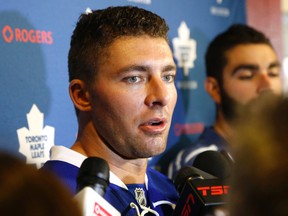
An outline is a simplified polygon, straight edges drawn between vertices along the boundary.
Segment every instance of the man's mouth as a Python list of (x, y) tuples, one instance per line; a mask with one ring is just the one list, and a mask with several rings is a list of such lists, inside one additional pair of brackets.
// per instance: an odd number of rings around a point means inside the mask
[(149, 124), (147, 125), (156, 126), (163, 124), (163, 121), (152, 121), (147, 123)]
[(140, 128), (144, 131), (152, 133), (156, 133), (163, 132), (166, 128), (167, 124), (167, 120), (163, 118), (156, 118), (158, 119), (153, 119), (146, 122), (140, 125)]

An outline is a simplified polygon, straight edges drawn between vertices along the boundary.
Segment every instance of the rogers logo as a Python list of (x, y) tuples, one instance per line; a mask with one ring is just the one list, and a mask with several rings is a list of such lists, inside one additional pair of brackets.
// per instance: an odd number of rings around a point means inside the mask
[(179, 136), (183, 134), (198, 134), (202, 132), (204, 128), (204, 123), (200, 122), (197, 122), (195, 123), (180, 124), (180, 123), (175, 124), (173, 129), (176, 136)]
[(47, 44), (51, 44), (53, 43), (52, 32), (50, 31), (36, 30), (32, 29), (28, 30), (29, 29), (12, 28), (8, 25), (7, 25), (3, 27), (2, 31), (2, 35), (4, 39), (7, 43), (11, 43), (13, 41), (25, 43), (32, 43)]

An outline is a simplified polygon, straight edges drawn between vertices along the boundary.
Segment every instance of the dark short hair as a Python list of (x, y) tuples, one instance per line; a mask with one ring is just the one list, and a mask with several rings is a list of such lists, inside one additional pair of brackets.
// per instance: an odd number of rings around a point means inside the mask
[(125, 36), (140, 36), (147, 35), (151, 37), (159, 37), (164, 38), (168, 43), (168, 37), (167, 35), (169, 28), (164, 19), (157, 15), (149, 11), (137, 7), (129, 6), (119, 6), (117, 7), (109, 7), (105, 9), (92, 11), (85, 13), (80, 16), (72, 35), (71, 40), (68, 61), (69, 77), (69, 81), (76, 79), (81, 79), (89, 85), (89, 82), (93, 81), (95, 77), (95, 73), (97, 72), (97, 64), (99, 64), (99, 59), (107, 54), (105, 50), (112, 42), (118, 38)]
[(216, 78), (217, 81), (221, 83), (222, 81), (222, 77), (223, 69), (227, 63), (226, 52), (238, 45), (253, 44), (265, 44), (273, 48), (271, 43), (269, 39), (261, 32), (253, 28), (243, 24), (234, 24), (228, 28), (228, 29), (217, 36), (212, 40), (208, 47), (206, 51), (205, 60), (206, 71), (206, 75)]

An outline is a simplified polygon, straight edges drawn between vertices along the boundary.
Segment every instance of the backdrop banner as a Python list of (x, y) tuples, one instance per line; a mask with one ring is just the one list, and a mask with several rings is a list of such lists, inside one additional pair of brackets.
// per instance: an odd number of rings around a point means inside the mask
[(205, 70), (204, 63), (204, 56), (207, 45), (218, 33), (224, 30), (233, 23), (246, 23), (246, 0), (207, 0), (203, 1), (195, 0), (75, 0), (55, 0), (45, 1), (23, 0), (0, 0), (0, 66), (1, 70), (0, 79), (2, 83), (0, 93), (1, 100), (0, 107), (0, 149), (18, 154), (26, 159), (27, 163), (36, 164), (39, 168), (49, 157), (49, 150), (52, 145), (61, 145), (69, 147), (73, 144), (77, 131), (77, 122), (73, 106), (68, 93), (68, 78), (67, 59), (71, 34), (79, 16), (88, 8), (99, 9), (109, 6), (132, 5), (144, 8), (156, 13), (165, 18), (170, 27), (169, 37), (171, 46), (177, 66), (176, 86), (178, 91), (178, 100), (169, 135), (167, 148), (164, 154), (150, 159), (149, 165), (159, 169), (160, 164), (164, 165), (182, 148), (194, 141), (205, 126), (213, 123), (215, 112), (214, 104), (204, 89)]

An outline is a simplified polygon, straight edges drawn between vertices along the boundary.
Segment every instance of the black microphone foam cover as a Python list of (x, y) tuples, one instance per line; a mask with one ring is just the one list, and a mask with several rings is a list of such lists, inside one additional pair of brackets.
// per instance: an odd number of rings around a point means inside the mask
[(210, 151), (205, 151), (196, 156), (196, 157), (193, 163), (193, 166), (201, 170), (219, 178), (227, 178), (230, 176), (231, 172), (231, 165), (229, 161), (220, 153), (218, 151), (208, 150)]
[(174, 182), (175, 187), (180, 195), (185, 184), (188, 180), (199, 180), (208, 179), (212, 179), (216, 178), (216, 177), (199, 169), (195, 167), (190, 167), (186, 166), (181, 168), (175, 177)]
[(109, 166), (107, 162), (103, 159), (98, 157), (87, 157), (83, 162), (80, 167), (76, 181), (77, 181), (77, 192), (78, 192), (87, 186), (91, 187), (98, 193), (102, 196), (104, 196), (107, 187), (109, 183)]
[(190, 167), (186, 166), (188, 167), (182, 167), (179, 171), (177, 175), (175, 176), (174, 183), (175, 187), (179, 194), (181, 194), (183, 188), (187, 180), (190, 179), (194, 180), (195, 179), (203, 179), (203, 177), (199, 174), (197, 172), (196, 173), (194, 168)]

